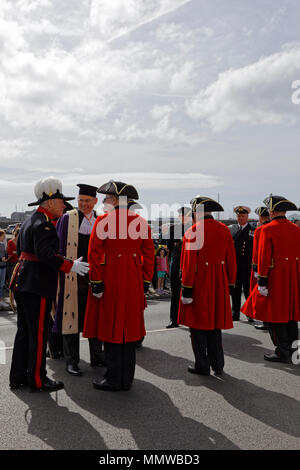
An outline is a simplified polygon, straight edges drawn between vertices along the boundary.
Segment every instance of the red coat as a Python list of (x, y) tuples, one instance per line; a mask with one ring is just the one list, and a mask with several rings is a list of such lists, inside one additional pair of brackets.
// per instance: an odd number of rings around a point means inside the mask
[(272, 220), (269, 224), (262, 226), (261, 230), (258, 254), (258, 273), (261, 279), (264, 280), (269, 292), (269, 296), (263, 296), (259, 294), (257, 285), (254, 289), (241, 310), (246, 315), (265, 322), (284, 323), (293, 320), (300, 322), (300, 229), (285, 218), (278, 218)]
[[(104, 287), (104, 293), (102, 298), (98, 299), (89, 291), (83, 332), (83, 336), (90, 338), (96, 337), (100, 340), (114, 343), (131, 342), (139, 340), (146, 334), (144, 324), (143, 312), (146, 305), (144, 293), (143, 280), (152, 281), (154, 266), (154, 246), (151, 237), (151, 230), (144, 218), (126, 209), (116, 209), (108, 214), (98, 217), (94, 225), (89, 244), (88, 259), (90, 266), (89, 276), (91, 281), (103, 281)], [(133, 228), (133, 223), (136, 228), (143, 227), (144, 239), (140, 236), (133, 238), (128, 236), (128, 230)], [(107, 234), (107, 227), (111, 227), (114, 221), (116, 229)]]
[(15, 242), (11, 239), (10, 239), (7, 244), (7, 253), (9, 257), (10, 257), (9, 262), (14, 263), (18, 262), (19, 257), (18, 256), (16, 250), (16, 246)]
[(258, 252), (259, 242), (261, 230), (264, 225), (260, 225), (255, 229), (254, 234), (253, 246), (252, 257), (252, 266), (250, 282), (250, 292), (254, 289), (257, 284), (257, 278), (254, 277), (254, 272), (257, 272), (258, 260)]
[(213, 218), (204, 219), (204, 242), (202, 248), (189, 250), (189, 245), (191, 241), (193, 233), (197, 233), (201, 228), (203, 221), (197, 223), (186, 232), (183, 240), (181, 261), (182, 277), (182, 283), (183, 287), (193, 287), (193, 304), (186, 305), (180, 302), (178, 319), (178, 323), (196, 329), (204, 330), (225, 329), (229, 329), (233, 327), (231, 306), (230, 303), (229, 284), (234, 284), (236, 276), (236, 258), (233, 240), (229, 229), (223, 224), (214, 220)]

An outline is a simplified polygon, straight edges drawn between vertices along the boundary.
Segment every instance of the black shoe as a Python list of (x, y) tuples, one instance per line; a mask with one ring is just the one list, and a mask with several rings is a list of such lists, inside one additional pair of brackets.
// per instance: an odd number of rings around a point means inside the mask
[(171, 322), (165, 327), (168, 328), (178, 328), (179, 326), (177, 323)]
[(266, 361), (275, 362), (291, 364), (292, 362), (290, 358), (284, 358), (280, 357), (275, 353), (271, 353), (273, 354), (266, 354), (265, 353), (264, 358)]
[(92, 383), (93, 383), (94, 388), (104, 391), (118, 391), (122, 389), (113, 387), (108, 383), (106, 379), (94, 379)]
[(82, 374), (81, 370), (79, 369), (78, 365), (75, 364), (75, 365), (70, 364), (66, 366), (66, 371), (71, 375), (77, 376), (81, 376)]
[(15, 389), (19, 389), (27, 387), (28, 385), (27, 381), (23, 381), (25, 382), (10, 382), (9, 387), (11, 387), (9, 388), (13, 390)]
[(233, 321), (239, 321), (240, 320), (240, 316), (236, 315), (235, 314), (232, 318)]
[(223, 369), (213, 369), (215, 375), (222, 375), (223, 371)]
[(60, 390), (64, 388), (64, 384), (61, 382), (57, 382), (48, 378), (47, 378), (45, 382), (43, 383), (41, 388), (32, 387), (30, 388), (32, 392), (39, 391), (51, 392)]
[(90, 366), (93, 367), (105, 367), (107, 365), (105, 361), (100, 359), (98, 360), (94, 360), (90, 362)]
[(126, 386), (128, 387), (122, 386), (121, 390), (123, 391), (127, 391), (130, 390), (131, 386)]
[(209, 376), (210, 374), (209, 370), (208, 372), (199, 371), (201, 370), (197, 369), (194, 367), (190, 365), (189, 367), (188, 365), (188, 372), (192, 373), (193, 374), (194, 374)]
[(253, 323), (254, 321), (251, 317), (247, 317), (247, 319), (249, 323)]
[(55, 352), (56, 353), (50, 353), (50, 357), (51, 359), (55, 359), (56, 360), (61, 358), (60, 354)]
[(253, 326), (256, 328), (254, 329), (263, 330), (268, 330), (268, 327), (263, 324), (257, 324)]

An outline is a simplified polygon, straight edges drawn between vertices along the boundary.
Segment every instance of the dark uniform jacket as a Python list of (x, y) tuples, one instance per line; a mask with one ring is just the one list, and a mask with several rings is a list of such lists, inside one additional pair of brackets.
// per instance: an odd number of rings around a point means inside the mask
[(250, 272), (252, 264), (252, 257), (254, 234), (254, 228), (248, 223), (246, 227), (241, 230), (237, 230), (233, 235), (233, 239), (235, 247), (236, 254), (237, 268), (238, 274), (244, 270), (248, 271), (250, 277)]
[(167, 246), (169, 250), (170, 256), (170, 273), (179, 276), (182, 244), (182, 240), (185, 232), (189, 227), (190, 229), (191, 224), (184, 225), (181, 223), (177, 223), (175, 224), (171, 224), (169, 230), (168, 235)]
[(56, 296), (58, 276), (58, 271), (69, 272), (73, 263), (62, 256), (58, 254), (59, 246), (59, 241), (55, 227), (51, 221), (51, 214), (40, 206), (22, 225), (20, 231), (17, 244), (17, 252), (20, 258), (12, 277), (11, 288), (20, 292), (28, 292), (50, 299), (54, 300)]

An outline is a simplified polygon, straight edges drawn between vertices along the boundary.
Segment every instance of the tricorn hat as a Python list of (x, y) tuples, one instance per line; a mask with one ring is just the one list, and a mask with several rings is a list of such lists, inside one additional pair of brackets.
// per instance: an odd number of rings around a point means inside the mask
[(224, 211), (223, 207), (216, 201), (210, 198), (201, 196), (197, 196), (191, 200), (190, 203), (192, 206), (192, 212), (196, 212), (199, 206), (203, 206), (204, 212), (219, 212)]
[(294, 210), (298, 210), (297, 206), (292, 202), (281, 196), (269, 194), (271, 195), (266, 198), (265, 198), (263, 202), (267, 207), (270, 211), (282, 211), (282, 212)]
[(113, 195), (119, 197), (123, 196), (128, 198), (131, 199), (138, 200), (139, 196), (137, 190), (131, 185), (129, 185), (123, 182), (121, 182), (110, 180), (109, 182), (104, 184), (100, 187), (97, 190), (98, 193), (107, 194)]
[(190, 217), (192, 214), (192, 209), (188, 207), (184, 206), (182, 207), (180, 207), (177, 212), (178, 212), (179, 216), (181, 216)]
[(134, 210), (138, 210), (143, 208), (137, 201), (130, 199), (127, 202), (127, 204), (128, 208)]
[(264, 206), (260, 206), (255, 209), (255, 213), (260, 216), (263, 217), (269, 217), (269, 212), (268, 208)]
[(95, 198), (96, 197), (97, 187), (95, 186), (90, 185), (86, 184), (77, 184), (77, 185), (79, 188), (79, 196), (80, 194), (85, 195), (87, 195)]
[(249, 214), (251, 211), (251, 209), (249, 207), (240, 205), (238, 206), (237, 206), (233, 209), (236, 214), (247, 214), (245, 213)]
[(63, 195), (62, 190), (62, 184), (60, 180), (50, 176), (51, 177), (41, 179), (35, 184), (34, 191), (37, 201), (28, 204), (28, 206), (32, 206), (39, 205), (44, 202), (51, 199), (62, 199), (65, 201), (76, 199), (73, 197), (67, 197)]

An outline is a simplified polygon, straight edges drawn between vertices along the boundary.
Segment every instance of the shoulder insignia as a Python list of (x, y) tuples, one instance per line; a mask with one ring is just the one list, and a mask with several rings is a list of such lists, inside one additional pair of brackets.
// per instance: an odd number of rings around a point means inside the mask
[(50, 227), (44, 227), (45, 230), (51, 230)]

